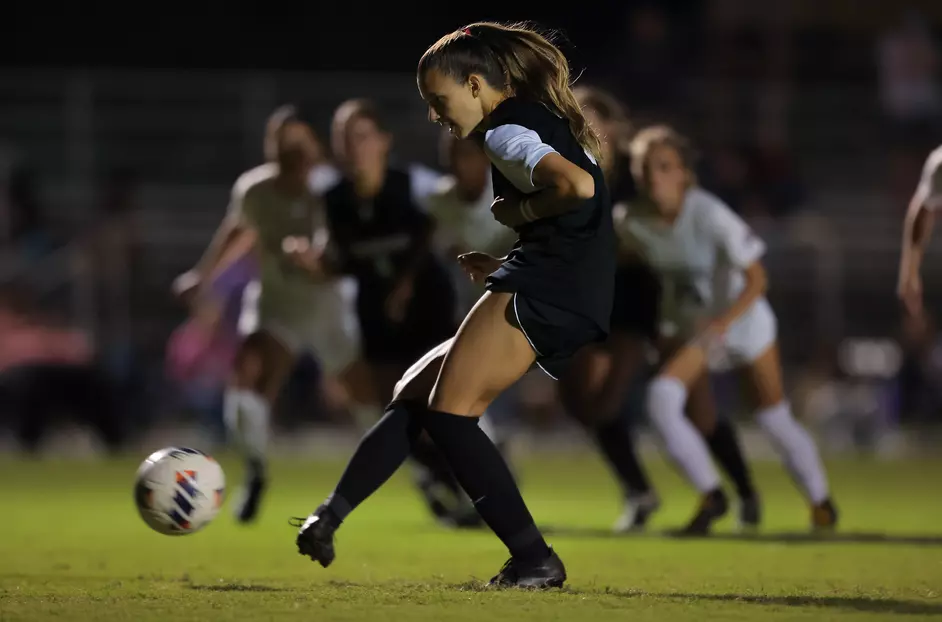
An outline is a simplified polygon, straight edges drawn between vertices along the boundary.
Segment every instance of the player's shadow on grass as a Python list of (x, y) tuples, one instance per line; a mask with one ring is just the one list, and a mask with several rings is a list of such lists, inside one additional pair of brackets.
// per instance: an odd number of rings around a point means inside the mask
[(249, 585), (241, 584), (227, 583), (225, 584), (212, 584), (208, 585), (190, 584), (187, 587), (192, 590), (199, 591), (224, 592), (278, 592), (289, 591), (284, 588), (275, 587), (263, 585)]
[[(863, 597), (815, 596), (770, 596), (727, 594), (696, 594), (672, 593), (656, 595), (665, 598), (689, 601), (706, 601), (740, 603), (769, 606), (806, 607), (830, 608), (872, 613), (900, 615), (942, 615), (942, 603), (934, 603), (893, 599), (880, 599)], [(629, 593), (632, 597), (638, 594)]]
[(639, 533), (618, 534), (609, 529), (585, 527), (556, 527), (549, 526), (540, 528), (545, 534), (570, 537), (617, 538), (637, 538), (698, 539), (719, 541), (800, 544), (881, 544), (931, 546), (942, 546), (942, 534), (891, 534), (876, 532), (839, 532), (828, 534), (818, 534), (807, 532), (737, 533), (720, 532), (704, 536), (696, 536), (684, 534), (676, 530), (650, 531)]

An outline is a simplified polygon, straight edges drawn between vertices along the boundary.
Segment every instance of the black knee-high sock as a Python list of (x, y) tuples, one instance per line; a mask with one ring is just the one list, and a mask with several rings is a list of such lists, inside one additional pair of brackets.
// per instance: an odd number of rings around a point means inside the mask
[(428, 471), (434, 477), (435, 481), (446, 486), (455, 493), (460, 493), (460, 486), (447, 461), (440, 451), (431, 440), (420, 435), (413, 445), (410, 457)]
[(478, 426), (478, 419), (430, 410), (421, 415), (422, 426), (448, 461), (459, 482), (471, 498), (481, 517), (508, 548), (513, 558), (525, 561), (537, 561), (545, 558), (549, 553), (549, 549), (524, 502), (511, 473), (500, 453), (489, 438)]
[(627, 425), (621, 417), (617, 417), (614, 421), (608, 422), (591, 429), (592, 434), (604, 457), (617, 476), (627, 496), (635, 496), (649, 493), (651, 489), (648, 479), (635, 451), (634, 440)]
[(362, 439), (334, 491), (327, 499), (326, 506), (338, 526), (349, 513), (391, 477), (407, 458), (414, 442), (421, 431), (421, 425), (415, 415), (417, 411), (424, 410), (419, 404), (402, 401), (394, 401), (388, 406), (384, 416)]
[(737, 494), (742, 498), (749, 498), (754, 496), (755, 492), (751, 478), (751, 474), (743, 455), (734, 426), (726, 420), (719, 420), (712, 434), (706, 437), (709, 448), (714, 457), (733, 482), (737, 489)]

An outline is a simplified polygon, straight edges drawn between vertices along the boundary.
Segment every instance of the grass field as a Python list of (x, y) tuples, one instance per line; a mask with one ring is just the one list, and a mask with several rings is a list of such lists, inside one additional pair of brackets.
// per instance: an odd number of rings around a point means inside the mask
[[(664, 534), (689, 516), (695, 498), (665, 465), (654, 465), (654, 476), (666, 504), (647, 535), (614, 538), (607, 531), (619, 511), (616, 487), (593, 456), (568, 455), (525, 461), (520, 466), (524, 495), (569, 569), (570, 581), (563, 591), (544, 593), (484, 590), (482, 584), (505, 562), (506, 552), (490, 532), (451, 532), (436, 526), (425, 513), (404, 471), (352, 516), (339, 533), (337, 562), (327, 571), (297, 554), (288, 517), (308, 513), (328, 493), (343, 464), (277, 462), (273, 467), (274, 486), (262, 520), (250, 529), (234, 525), (228, 510), (202, 533), (173, 539), (150, 532), (138, 518), (130, 498), (135, 462), (0, 462), (0, 620), (148, 621), (153, 620), (437, 620), (587, 620), (815, 620), (942, 619), (942, 460), (889, 464), (866, 461), (831, 463), (833, 487), (843, 513), (842, 531), (829, 539), (806, 537), (807, 510), (776, 465), (757, 465), (766, 516), (763, 532), (751, 539), (737, 536), (729, 519), (711, 539), (681, 540)], [(238, 464), (223, 456), (231, 484), (238, 480)]]

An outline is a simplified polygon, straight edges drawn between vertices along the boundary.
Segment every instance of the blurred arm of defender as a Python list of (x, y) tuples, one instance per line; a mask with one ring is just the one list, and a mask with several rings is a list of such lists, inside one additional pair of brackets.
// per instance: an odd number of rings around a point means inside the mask
[(704, 224), (706, 229), (730, 263), (741, 270), (744, 278), (744, 285), (738, 296), (726, 310), (711, 322), (708, 331), (723, 333), (760, 298), (766, 293), (768, 285), (767, 274), (761, 261), (766, 249), (765, 243), (750, 229), (746, 223), (727, 206), (717, 200), (711, 206)]
[(911, 200), (905, 216), (897, 293), (907, 312), (914, 316), (920, 316), (923, 310), (923, 290), (920, 272), (923, 256), (934, 226), (934, 212), (942, 203), (942, 146), (929, 155), (925, 164), (920, 182)]
[[(225, 253), (234, 242), (241, 238), (243, 243), (250, 240), (245, 236), (246, 229), (250, 229), (244, 219), (242, 206), (245, 192), (243, 179), (241, 176), (233, 186), (226, 215), (214, 233), (212, 239), (203, 254), (192, 269), (177, 277), (173, 282), (172, 289), (175, 295), (182, 298), (187, 298), (198, 288), (204, 285), (211, 272), (218, 272), (220, 268), (219, 264), (224, 255), (231, 257), (232, 253)], [(254, 245), (254, 230), (252, 230), (250, 243)]]

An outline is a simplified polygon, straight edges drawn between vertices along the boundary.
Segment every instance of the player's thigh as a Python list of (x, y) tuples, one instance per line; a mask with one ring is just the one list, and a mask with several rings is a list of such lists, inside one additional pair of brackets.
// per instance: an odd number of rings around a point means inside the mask
[(756, 358), (740, 368), (740, 373), (744, 388), (754, 408), (760, 409), (776, 405), (784, 400), (784, 390), (778, 342), (775, 342)]
[(586, 425), (594, 424), (597, 413), (594, 404), (597, 395), (601, 392), (612, 369), (613, 363), (612, 356), (606, 345), (592, 345), (584, 348), (577, 353), (565, 374), (559, 379), (558, 392), (561, 400), (568, 414)]
[(662, 340), (659, 345), (662, 363), (658, 372), (658, 377), (669, 377), (678, 380), (689, 390), (698, 379), (707, 372), (707, 352), (700, 344), (692, 340), (683, 342), (673, 338)]
[(267, 330), (259, 330), (249, 335), (242, 340), (236, 356), (233, 374), (233, 383), (236, 387), (260, 392), (271, 400), (276, 398), (289, 374), (295, 359), (294, 353), (283, 341)]
[(535, 362), (535, 355), (525, 334), (513, 324), (513, 293), (486, 292), (465, 319), (443, 361), (440, 374), (430, 397), (429, 405), (432, 409), (460, 415), (480, 416), (492, 400), (526, 373)]
[(716, 406), (709, 373), (702, 373), (693, 383), (689, 389), (686, 405), (686, 414), (703, 435), (711, 435), (716, 427), (717, 417)]

